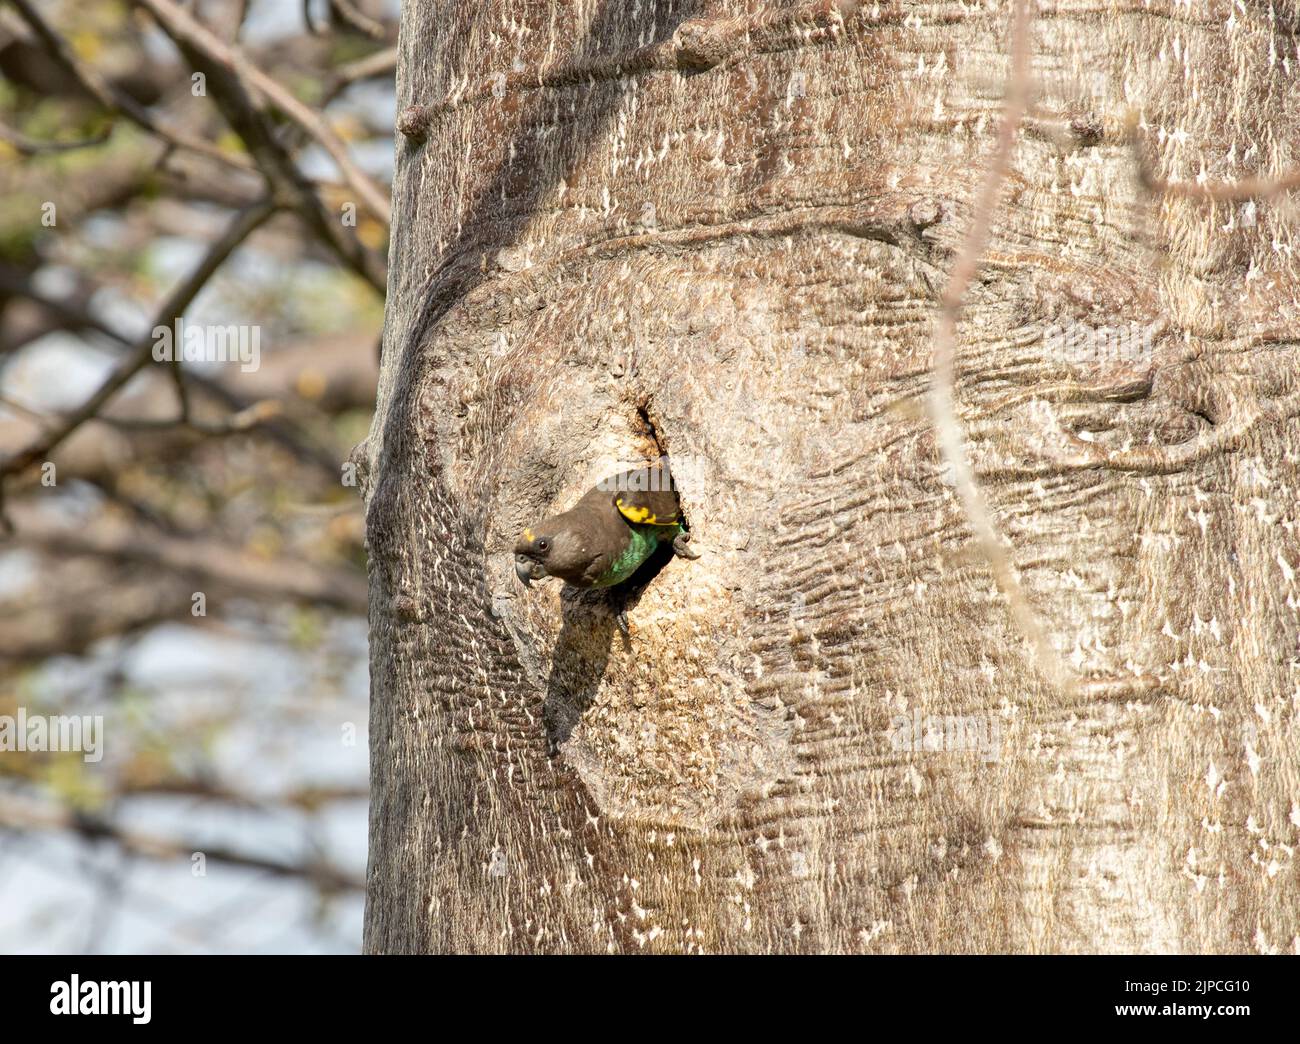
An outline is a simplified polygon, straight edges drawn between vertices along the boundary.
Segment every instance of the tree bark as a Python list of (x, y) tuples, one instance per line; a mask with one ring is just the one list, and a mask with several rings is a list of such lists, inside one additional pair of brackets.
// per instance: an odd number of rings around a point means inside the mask
[[(482, 2), (405, 4), (400, 40), (398, 165), (379, 411), (361, 448), (371, 565), (372, 811), (366, 947), (368, 951), (649, 952), (1300, 951), (1297, 587), (1296, 271), (1289, 200), (1215, 202), (1150, 187), (1158, 179), (1274, 177), (1298, 166), (1295, 16), (1264, 4), (1067, 2), (1039, 7), (1033, 33), (1033, 104), (959, 329), (956, 399), (972, 462), (1032, 604), (1081, 683), (1068, 692), (1047, 683), (979, 553), (925, 413), (937, 302), (967, 226), (1006, 90), (1008, 6), (718, 2)], [(522, 527), (570, 504), (600, 478), (665, 453), (671, 458), (700, 560), (670, 562), (642, 591), (625, 642), (605, 596), (518, 585), (509, 550)]]

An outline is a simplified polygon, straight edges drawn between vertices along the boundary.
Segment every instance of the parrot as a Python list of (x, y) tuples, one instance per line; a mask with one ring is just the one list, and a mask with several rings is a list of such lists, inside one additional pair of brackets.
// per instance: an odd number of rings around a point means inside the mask
[[(670, 542), (675, 556), (694, 560), (700, 556), (690, 545), (690, 532), (684, 527), (678, 494), (666, 467), (655, 465), (621, 473), (603, 480), (580, 498), (575, 507), (525, 528), (514, 546), (515, 573), (525, 586), (551, 575), (579, 589), (611, 588), (628, 579), (664, 542)], [(626, 615), (621, 611), (616, 615), (620, 628), (627, 634)]]

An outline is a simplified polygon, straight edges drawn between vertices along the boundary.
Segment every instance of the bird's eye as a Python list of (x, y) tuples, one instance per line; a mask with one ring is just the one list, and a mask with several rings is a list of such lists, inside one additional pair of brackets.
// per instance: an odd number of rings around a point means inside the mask
[(549, 551), (550, 543), (547, 539), (538, 540), (537, 546), (540, 551), (544, 552)]

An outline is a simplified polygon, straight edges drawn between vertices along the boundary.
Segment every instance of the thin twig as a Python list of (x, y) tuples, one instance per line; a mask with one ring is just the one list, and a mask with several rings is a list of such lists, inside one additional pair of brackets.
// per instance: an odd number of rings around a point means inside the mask
[(0, 394), (0, 405), (22, 415), (44, 427), (52, 427), (56, 422), (53, 418), (4, 394)]
[(238, 0), (238, 4), (234, 20), (235, 22), (232, 38), (235, 43), (239, 42), (242, 36), (251, 3), (251, 0)]
[(31, 301), (44, 310), (60, 317), (62, 321), (61, 329), (91, 330), (123, 344), (130, 344), (125, 338), (91, 314), (81, 303), (92, 295), (87, 292), (79, 292), (63, 297), (56, 297), (43, 293), (34, 285), (30, 275), (13, 266), (0, 263), (0, 292), (12, 297), (23, 297)]
[(186, 383), (181, 352), (178, 345), (168, 366), (171, 380), (176, 395), (178, 412), (176, 423), (185, 426), (189, 425), (191, 420), (191, 409), (189, 393)]
[(1128, 120), (1121, 139), (1132, 148), (1136, 162), (1139, 184), (1147, 191), (1181, 198), (1219, 202), (1242, 202), (1254, 199), (1273, 199), (1300, 189), (1300, 170), (1293, 170), (1273, 178), (1251, 176), (1233, 181), (1212, 181), (1204, 176), (1188, 181), (1171, 181), (1158, 175), (1141, 151), (1138, 136), (1139, 124), (1135, 115)]
[(935, 329), (933, 382), (931, 396), (932, 415), (942, 455), (958, 491), (976, 539), (989, 564), (1021, 630), (1033, 645), (1040, 668), (1054, 683), (1072, 689), (1075, 679), (1057, 653), (1024, 591), (1008, 553), (997, 530), (967, 455), (965, 434), (956, 415), (954, 403), (954, 364), (957, 324), (966, 292), (975, 276), (982, 253), (987, 246), (993, 215), (998, 205), (1020, 124), (1029, 106), (1032, 9), (1030, 0), (1016, 0), (1013, 17), (1011, 69), (1008, 80), (1006, 103), (999, 128), (996, 147), (975, 204), (973, 218), (943, 294)]
[(374, 40), (384, 40), (387, 35), (387, 30), (381, 22), (371, 18), (357, 8), (348, 0), (329, 0), (329, 5), (334, 16), (355, 31)]
[(1256, 199), (1273, 199), (1287, 194), (1300, 188), (1300, 171), (1294, 171), (1274, 179), (1251, 177), (1232, 182), (1221, 181), (1200, 183), (1193, 181), (1171, 182), (1157, 177), (1144, 163), (1139, 163), (1139, 175), (1142, 185), (1150, 191), (1174, 197), (1224, 202), (1240, 202)]
[(220, 436), (244, 433), (281, 416), (284, 411), (280, 399), (268, 398), (254, 402), (219, 421), (209, 422), (196, 420), (191, 414), (155, 419), (102, 416), (95, 419), (99, 422), (126, 431), (155, 431), (179, 428), (185, 428), (202, 435)]
[(337, 69), (330, 78), (329, 85), (324, 94), (323, 102), (327, 104), (357, 82), (395, 74), (398, 58), (397, 47), (382, 50), (366, 57), (344, 65)]
[(323, 30), (315, 21), (311, 11), (311, 0), (302, 0), (302, 14), (304, 23), (309, 33), (313, 35), (323, 35)]
[(22, 155), (31, 156), (72, 151), (104, 144), (111, 135), (111, 127), (90, 138), (72, 141), (42, 141), (31, 138), (3, 124), (0, 124), (0, 141), (6, 142)]

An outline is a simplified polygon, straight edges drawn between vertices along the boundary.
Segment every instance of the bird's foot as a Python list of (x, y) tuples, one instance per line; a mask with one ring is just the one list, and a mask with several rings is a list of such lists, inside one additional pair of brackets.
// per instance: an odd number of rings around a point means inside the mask
[(691, 537), (689, 532), (683, 531), (674, 539), (672, 545), (675, 556), (691, 560), (698, 559), (701, 555), (690, 546)]
[(630, 632), (629, 623), (627, 617), (626, 608), (621, 608), (616, 612), (615, 620), (620, 631), (624, 637), (630, 637)]

